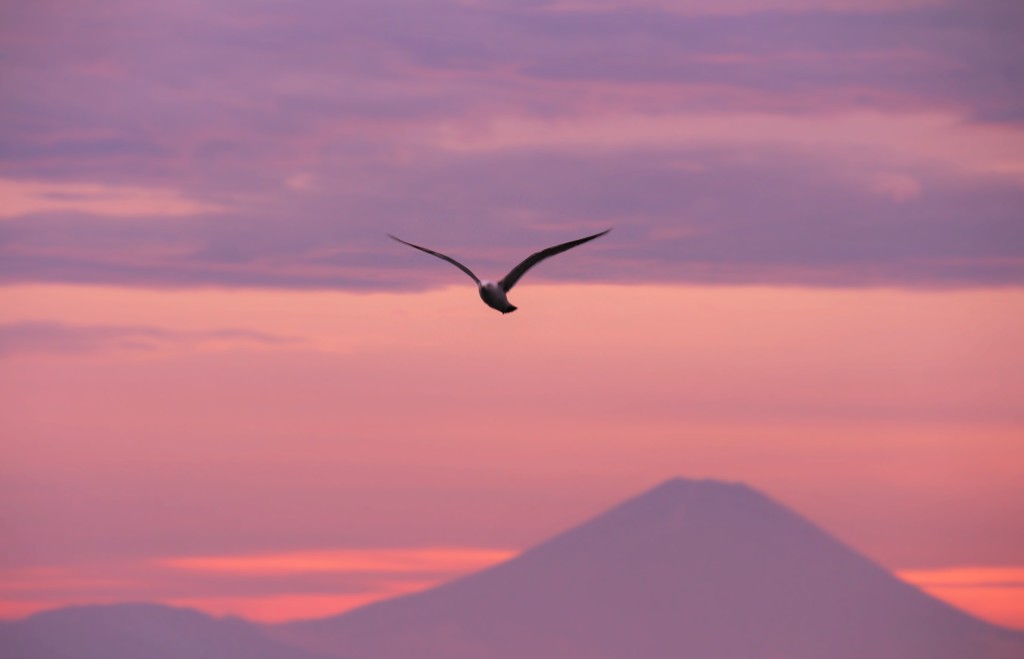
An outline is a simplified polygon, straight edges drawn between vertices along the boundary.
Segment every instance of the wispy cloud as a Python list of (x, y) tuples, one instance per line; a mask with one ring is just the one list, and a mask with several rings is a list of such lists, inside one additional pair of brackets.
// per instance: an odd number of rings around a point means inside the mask
[(515, 552), (494, 549), (447, 547), (393, 549), (383, 548), (296, 552), (255, 555), (181, 557), (158, 560), (157, 564), (180, 570), (196, 572), (255, 576), (315, 573), (347, 573), (368, 574), (379, 573), (420, 575), (424, 574), (462, 572), (492, 565), (512, 557)]
[(513, 557), (514, 551), (469, 547), (413, 547), (312, 550), (263, 554), (192, 556), (58, 568), (28, 567), (0, 571), (0, 618), (18, 617), (71, 602), (110, 602), (141, 599), (195, 607), (216, 615), (232, 614), (264, 621), (277, 621), (334, 614), (381, 599), (419, 591), (469, 572), (480, 570)]
[(49, 321), (24, 321), (0, 326), (0, 357), (29, 353), (83, 354), (110, 350), (152, 352), (170, 348), (189, 348), (275, 346), (294, 344), (295, 339), (245, 330), (229, 329), (206, 331), (176, 331), (144, 326), (92, 326), (70, 325)]
[[(696, 0), (549, 0), (540, 4), (549, 9), (569, 11), (619, 11), (629, 9), (645, 9), (687, 14), (739, 14), (786, 11), (795, 12), (818, 11), (854, 12), (869, 12), (903, 10), (916, 6), (942, 5), (944, 0), (722, 0), (713, 4)], [(476, 0), (483, 3), (487, 0)]]
[(996, 623), (1024, 630), (1024, 566), (956, 566), (943, 568), (899, 571), (900, 577), (934, 596), (962, 609)]
[(1024, 589), (1024, 567), (1018, 566), (960, 566), (943, 568), (912, 570), (903, 570), (899, 573), (901, 577), (917, 585), (924, 587), (941, 587), (945, 588), (966, 587), (1000, 587)]
[(226, 210), (223, 206), (188, 199), (171, 190), (109, 185), (38, 181), (17, 181), (0, 179), (0, 197), (3, 201), (0, 211), (0, 218), (8, 218), (44, 212), (69, 211), (112, 217), (173, 216), (220, 212)]

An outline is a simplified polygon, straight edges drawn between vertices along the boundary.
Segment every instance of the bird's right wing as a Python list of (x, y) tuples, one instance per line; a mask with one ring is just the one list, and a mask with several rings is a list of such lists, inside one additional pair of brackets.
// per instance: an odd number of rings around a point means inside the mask
[(391, 239), (444, 260), (459, 268), (476, 282), (478, 286), (482, 283), (480, 280), (469, 268), (448, 256), (414, 244), (405, 241), (391, 234), (387, 234)]

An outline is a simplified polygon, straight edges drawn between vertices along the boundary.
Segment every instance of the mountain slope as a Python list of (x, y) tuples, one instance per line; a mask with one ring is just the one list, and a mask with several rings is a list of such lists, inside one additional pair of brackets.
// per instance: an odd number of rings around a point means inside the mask
[(6, 659), (318, 659), (319, 655), (292, 647), (266, 637), (259, 627), (236, 619), (216, 619), (195, 611), (152, 604), (117, 604), (119, 605), (73, 607), (41, 613), (21, 621), (0, 626), (0, 655)]
[(742, 485), (676, 479), (666, 483), (499, 566), (419, 594), (375, 604), (338, 617), (279, 626), (277, 633), (293, 642), (362, 659), (622, 659), (726, 658), (853, 659), (943, 659), (1024, 657), (1024, 636), (974, 619), (909, 586), (780, 505)]

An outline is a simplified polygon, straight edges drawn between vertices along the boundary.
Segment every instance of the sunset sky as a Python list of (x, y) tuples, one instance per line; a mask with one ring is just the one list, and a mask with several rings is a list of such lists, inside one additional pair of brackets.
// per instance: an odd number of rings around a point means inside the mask
[[(1024, 629), (1024, 40), (1024, 6), (1013, 0), (199, 0), (152, 2), (34, 0), (0, 8), (0, 619), (74, 603), (154, 600), (271, 621), (331, 614), (493, 564), (674, 475), (744, 482), (786, 504), (906, 579), (989, 620)], [(451, 266), (386, 239), (387, 232), (450, 254), (493, 280), (534, 250), (611, 227), (611, 234), (536, 267), (509, 295), (520, 310), (506, 317), (482, 305), (470, 280)]]

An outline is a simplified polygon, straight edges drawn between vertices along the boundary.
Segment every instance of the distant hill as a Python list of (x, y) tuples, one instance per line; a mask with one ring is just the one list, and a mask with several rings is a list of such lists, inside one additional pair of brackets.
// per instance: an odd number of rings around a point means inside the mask
[(4, 659), (323, 659), (322, 655), (291, 647), (267, 637), (258, 626), (234, 618), (216, 619), (195, 611), (152, 604), (117, 604), (119, 605), (73, 607), (37, 614), (25, 620), (0, 626), (0, 656)]
[(950, 607), (902, 581), (779, 504), (743, 485), (676, 479), (663, 484), (503, 564), (421, 593), (374, 604), (341, 616), (277, 626), (277, 637), (314, 649), (343, 653), (355, 659), (775, 659), (1024, 659), (1024, 634), (993, 626)]

